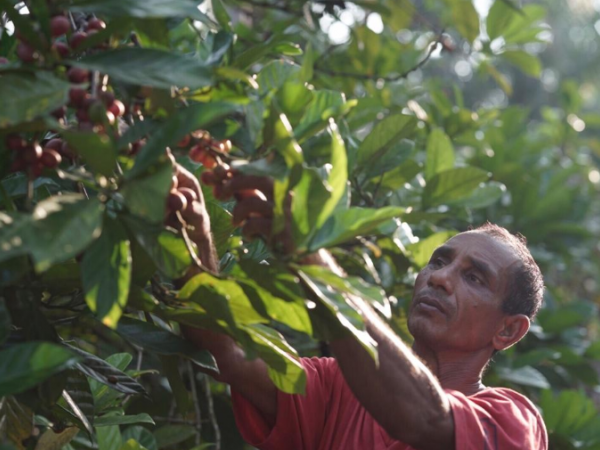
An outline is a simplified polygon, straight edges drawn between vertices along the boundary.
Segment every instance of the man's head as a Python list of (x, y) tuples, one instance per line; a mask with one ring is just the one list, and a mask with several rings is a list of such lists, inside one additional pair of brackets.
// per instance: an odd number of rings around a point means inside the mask
[(459, 234), (434, 251), (429, 262), (418, 275), (409, 316), (409, 327), (416, 341), (438, 350), (452, 350), (472, 352), (478, 350), (492, 351), (508, 348), (522, 338), (529, 329), (530, 320), (535, 316), (541, 304), (543, 293), (543, 281), (540, 271), (525, 244), (524, 238), (512, 235), (503, 228), (488, 223), (479, 228)]

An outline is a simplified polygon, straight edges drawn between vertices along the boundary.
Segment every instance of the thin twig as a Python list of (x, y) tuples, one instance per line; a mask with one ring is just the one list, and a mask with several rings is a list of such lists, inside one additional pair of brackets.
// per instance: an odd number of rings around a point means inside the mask
[(196, 385), (196, 379), (194, 370), (192, 365), (190, 361), (187, 361), (187, 367), (189, 372), (193, 403), (194, 407), (195, 415), (195, 424), (197, 432), (196, 437), (196, 445), (200, 444), (201, 437), (202, 423), (201, 410), (200, 408)]
[(333, 76), (340, 76), (364, 80), (375, 80), (373, 81), (382, 80), (388, 82), (394, 82), (407, 77), (411, 73), (419, 69), (424, 66), (441, 43), (443, 37), (444, 29), (439, 34), (435, 41), (431, 43), (428, 51), (424, 58), (416, 65), (402, 73), (391, 76), (385, 76), (366, 74), (362, 74), (350, 72), (336, 71), (325, 69), (315, 66), (315, 70)]
[(303, 16), (303, 12), (287, 5), (283, 4), (271, 3), (266, 1), (250, 0), (245, 0), (245, 2), (255, 7), (270, 9), (274, 9), (288, 14), (295, 15), (300, 17)]
[(208, 410), (210, 421), (213, 427), (215, 439), (215, 446), (216, 450), (220, 450), (221, 446), (221, 435), (219, 427), (214, 409), (214, 404), (212, 395), (210, 387), (210, 382), (208, 377), (204, 375), (203, 378), (204, 383), (204, 387), (206, 395)]

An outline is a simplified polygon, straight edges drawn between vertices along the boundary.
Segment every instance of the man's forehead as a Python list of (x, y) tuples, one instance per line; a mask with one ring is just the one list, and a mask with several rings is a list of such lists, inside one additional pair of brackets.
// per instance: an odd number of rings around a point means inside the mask
[(483, 258), (500, 266), (507, 266), (511, 265), (518, 260), (518, 256), (515, 251), (508, 243), (482, 232), (474, 231), (469, 231), (458, 234), (451, 238), (439, 248), (448, 251), (464, 253), (471, 257)]

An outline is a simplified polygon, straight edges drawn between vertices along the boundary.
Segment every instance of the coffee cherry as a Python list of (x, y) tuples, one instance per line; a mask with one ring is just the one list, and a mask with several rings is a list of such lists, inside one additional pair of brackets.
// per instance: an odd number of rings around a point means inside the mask
[(82, 107), (86, 99), (90, 98), (90, 94), (86, 90), (79, 88), (71, 88), (69, 92), (69, 105), (76, 107)]
[(191, 133), (194, 138), (200, 140), (205, 140), (207, 141), (211, 139), (211, 136), (209, 132), (205, 130), (197, 130)]
[(30, 166), (30, 173), (33, 178), (37, 178), (38, 177), (42, 174), (44, 167), (41, 163), (42, 162), (36, 162), (36, 163)]
[(220, 164), (215, 167), (213, 172), (217, 178), (223, 180), (230, 177), (230, 171), (229, 173), (230, 168), (229, 165), (225, 164)]
[(61, 36), (65, 34), (69, 31), (70, 27), (70, 22), (66, 17), (62, 16), (56, 16), (51, 19), (50, 24), (51, 33), (52, 37), (57, 37)]
[(76, 31), (78, 32), (73, 33), (69, 41), (70, 47), (73, 49), (77, 49), (83, 42), (87, 37), (88, 35), (87, 33), (80, 31)]
[(220, 141), (220, 143), (224, 152), (228, 153), (230, 152), (232, 148), (232, 144), (230, 140), (226, 139), (222, 141)]
[(68, 45), (63, 42), (56, 42), (52, 44), (52, 49), (58, 53), (61, 58), (64, 58), (68, 56), (70, 52)]
[(61, 148), (62, 148), (63, 142), (61, 139), (55, 138), (50, 140), (45, 144), (44, 145), (44, 150), (49, 149), (56, 150), (54, 151), (60, 152)]
[(38, 59), (39, 55), (34, 48), (27, 44), (23, 42), (19, 42), (17, 46), (16, 51), (17, 57), (26, 63), (31, 63)]
[(122, 117), (125, 113), (125, 107), (123, 103), (119, 100), (114, 100), (114, 102), (109, 106), (108, 107), (108, 111), (112, 113), (114, 116), (118, 117)]
[(115, 94), (109, 91), (99, 91), (98, 96), (106, 107), (110, 107), (115, 101)]
[(80, 123), (83, 122), (88, 122), (90, 121), (90, 117), (87, 111), (87, 110), (82, 108), (77, 110), (76, 115), (77, 118)]
[(26, 145), (26, 141), (18, 135), (16, 134), (11, 134), (6, 137), (6, 144), (7, 148), (13, 151), (19, 151), (25, 147)]
[(54, 149), (44, 148), (40, 160), (42, 164), (46, 167), (51, 168), (55, 168), (61, 163), (62, 159), (61, 155)]
[(187, 134), (178, 142), (177, 146), (180, 148), (184, 148), (188, 147), (191, 142), (191, 136), (188, 134)]
[(66, 113), (66, 106), (62, 105), (64, 106), (62, 106), (51, 112), (51, 115), (57, 119), (63, 119)]
[(61, 155), (71, 159), (73, 159), (75, 155), (74, 154), (66, 141), (63, 141), (62, 144), (60, 151), (60, 153)]
[(257, 197), (263, 199), (265, 198), (263, 193), (255, 189), (249, 189), (245, 190), (238, 191), (234, 194), (235, 200), (240, 201), (248, 198)]
[(205, 171), (201, 173), (200, 178), (202, 183), (206, 185), (215, 185), (219, 183), (219, 181), (215, 175), (212, 171)]
[(106, 23), (98, 18), (94, 18), (89, 21), (87, 26), (87, 30), (93, 30), (100, 31), (106, 28)]
[(80, 84), (89, 81), (89, 71), (81, 68), (76, 67), (72, 67), (67, 71), (67, 76), (70, 82)]
[(168, 196), (167, 201), (167, 206), (169, 210), (173, 212), (186, 210), (187, 206), (187, 201), (184, 195), (177, 191), (171, 191)]
[(0, 65), (4, 65), (9, 64), (9, 60), (8, 59), (4, 57), (0, 57)]
[(26, 146), (22, 151), (23, 158), (28, 164), (32, 164), (36, 163), (42, 154), (42, 149), (37, 143), (33, 143)]
[(140, 141), (136, 141), (131, 144), (131, 149), (129, 152), (129, 154), (133, 156), (139, 153), (139, 152), (143, 146), (143, 145)]
[(196, 192), (189, 188), (185, 187), (182, 187), (177, 190), (186, 198), (188, 205), (192, 205), (190, 204), (198, 199)]

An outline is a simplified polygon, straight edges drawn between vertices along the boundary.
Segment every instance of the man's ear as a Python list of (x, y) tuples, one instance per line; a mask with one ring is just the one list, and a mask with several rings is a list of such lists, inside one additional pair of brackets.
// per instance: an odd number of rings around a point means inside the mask
[(530, 327), (530, 321), (529, 317), (523, 314), (516, 314), (514, 315), (506, 315), (503, 320), (502, 325), (493, 337), (493, 345), (495, 350), (501, 351), (510, 347), (522, 339), (528, 331)]

